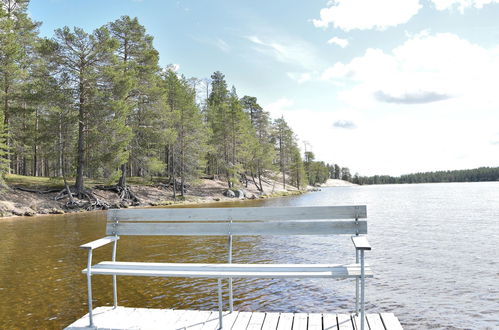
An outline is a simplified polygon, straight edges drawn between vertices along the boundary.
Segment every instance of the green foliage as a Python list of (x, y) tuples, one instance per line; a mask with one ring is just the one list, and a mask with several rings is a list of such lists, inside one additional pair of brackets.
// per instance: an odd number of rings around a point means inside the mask
[(357, 176), (352, 182), (359, 184), (393, 184), (416, 183), (429, 183), (452, 182), (470, 182), (493, 181), (499, 181), (499, 167), (481, 167), (479, 168), (464, 170), (441, 171), (433, 172), (426, 172), (402, 175), (400, 177), (384, 176), (377, 175), (368, 177)]
[[(55, 30), (53, 38), (43, 39), (38, 37), (38, 23), (31, 20), (27, 14), (28, 0), (0, 0), (0, 121), (0, 179), (7, 173), (23, 174), (21, 182), (29, 177), (54, 177), (53, 183), (61, 184), (63, 178), (74, 178), (77, 192), (84, 192), (84, 182), (117, 183), (124, 188), (127, 177), (142, 178), (155, 175), (174, 184), (174, 196), (178, 185), (182, 197), (186, 183), (195, 181), (204, 173), (225, 179), (229, 187), (253, 184), (262, 192), (265, 177), (274, 177), (277, 170), (281, 172), (284, 186), (288, 184), (303, 188), (311, 174), (305, 172), (305, 166), (301, 158), (296, 136), (283, 117), (273, 122), (269, 114), (259, 105), (256, 97), (250, 96), (238, 97), (235, 87), (229, 89), (224, 75), (218, 71), (213, 73), (210, 80), (184, 77), (178, 74), (172, 65), (163, 70), (158, 65), (159, 53), (153, 48), (153, 39), (135, 17), (123, 16), (90, 33), (80, 28), (65, 27)], [(199, 87), (206, 88), (202, 93), (197, 93)]]

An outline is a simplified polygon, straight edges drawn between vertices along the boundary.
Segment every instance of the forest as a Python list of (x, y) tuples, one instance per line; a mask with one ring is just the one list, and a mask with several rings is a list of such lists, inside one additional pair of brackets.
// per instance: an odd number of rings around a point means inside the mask
[(201, 177), (223, 178), (229, 189), (250, 182), (263, 191), (262, 180), (272, 173), (278, 173), (284, 187), (291, 184), (299, 189), (324, 182), (330, 177), (340, 177), (340, 168), (315, 160), (313, 153), (301, 154), (297, 137), (284, 118), (271, 118), (254, 96), (239, 96), (235, 86), (230, 86), (222, 72), (216, 71), (208, 78), (188, 78), (180, 74), (173, 65), (160, 67), (159, 54), (153, 46), (153, 38), (135, 17), (124, 16), (91, 32), (78, 28), (61, 27), (49, 38), (41, 38), (38, 30), (41, 23), (32, 20), (27, 13), (29, 0), (1, 0), (0, 25), (0, 177), (5, 187), (4, 177), (11, 174), (38, 177), (64, 178), (67, 197), (90, 198), (91, 193), (84, 183), (89, 179), (102, 179), (106, 185), (100, 188), (116, 191), (123, 199), (134, 201), (135, 197), (126, 180), (131, 177), (159, 176), (173, 188), (173, 197), (183, 196), (185, 184)]
[(368, 177), (356, 175), (352, 178), (352, 182), (358, 184), (392, 184), (415, 183), (431, 183), (454, 182), (471, 182), (494, 181), (499, 181), (499, 167), (482, 167), (474, 169), (426, 172), (402, 175), (398, 177), (377, 175)]

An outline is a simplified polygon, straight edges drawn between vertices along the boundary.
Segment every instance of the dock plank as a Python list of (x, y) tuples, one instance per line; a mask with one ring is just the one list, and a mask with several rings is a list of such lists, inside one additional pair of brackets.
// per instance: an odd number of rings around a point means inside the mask
[(265, 319), (265, 313), (259, 312), (253, 312), (251, 316), (251, 318), (247, 327), (246, 330), (261, 330), (262, 327)]
[(279, 320), (279, 313), (266, 313), (266, 316), (261, 330), (273, 330), (277, 329), (277, 327)]
[(281, 313), (280, 316), (278, 324), (277, 330), (287, 330), (292, 329), (293, 319), (293, 313)]
[(384, 325), (387, 330), (403, 330), (403, 329), (397, 317), (392, 313), (380, 313), (381, 318)]
[(295, 313), (294, 315), (292, 329), (295, 330), (307, 330), (308, 319), (308, 315), (305, 313)]
[(335, 314), (323, 314), (323, 324), (324, 330), (338, 330), (338, 327), (337, 318)]
[(355, 329), (353, 327), (351, 316), (347, 314), (337, 314), (338, 324), (338, 329), (341, 330), (351, 330)]
[[(253, 312), (239, 312), (237, 319), (236, 318), (235, 322), (232, 327), (232, 330), (246, 330), (247, 325), (248, 326), (252, 313)], [(225, 324), (224, 327), (225, 329)]]
[(182, 315), (176, 322), (174, 326), (175, 330), (179, 330), (188, 328), (190, 329), (193, 327), (199, 326), (204, 324), (211, 314), (211, 311), (199, 311), (189, 310), (182, 314)]
[[(219, 330), (218, 311), (172, 310), (120, 307), (98, 307), (93, 310), (95, 327), (89, 328), (88, 314), (84, 316), (66, 328), (66, 330), (79, 330), (104, 329), (127, 330), (136, 329), (165, 330)], [(241, 312), (236, 311), (232, 312), (224, 311), (223, 316), (223, 325), (225, 330), (344, 330), (360, 330), (359, 317), (353, 314), (285, 313)], [(379, 314), (366, 314), (366, 325), (365, 330), (401, 330), (402, 326), (396, 316), (392, 313), (383, 313)]]
[(366, 317), (369, 325), (369, 329), (372, 330), (385, 330), (385, 328), (379, 314), (367, 314)]
[(199, 324), (197, 324), (193, 326), (188, 327), (188, 330), (200, 330), (205, 329), (206, 326), (208, 322), (213, 321), (212, 317), (215, 313), (218, 318), (218, 312), (207, 312), (209, 313), (207, 318)]
[[(215, 330), (219, 329), (219, 312), (217, 311), (213, 311), (210, 316), (201, 329), (204, 330)], [(239, 312), (235, 311), (231, 313), (227, 312), (223, 312), (223, 326), (229, 329), (231, 328), (238, 316)]]
[(308, 316), (308, 330), (322, 330), (322, 314), (318, 313), (309, 313)]
[[(360, 330), (361, 328), (360, 319), (360, 315), (352, 314), (351, 316), (353, 321), (354, 329), (356, 330)], [(368, 330), (369, 328), (368, 322), (366, 318), (367, 317), (364, 317), (365, 323), (365, 330)]]

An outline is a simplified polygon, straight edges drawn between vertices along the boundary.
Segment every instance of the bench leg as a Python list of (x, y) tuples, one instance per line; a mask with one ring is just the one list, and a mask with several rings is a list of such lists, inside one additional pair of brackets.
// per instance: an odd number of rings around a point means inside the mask
[[(117, 308), (118, 304), (117, 291), (117, 280), (116, 275), (113, 275), (113, 296), (114, 308)], [(116, 261), (116, 254), (117, 244), (117, 240), (115, 240), (113, 245), (112, 260), (113, 262)]]
[[(232, 314), (233, 310), (233, 279), (231, 278), (229, 278), (229, 310)], [(229, 250), (228, 263), (232, 263), (232, 242), (233, 240), (232, 235), (229, 235), (229, 240), (228, 244), (229, 246)]]
[(220, 277), (218, 280), (218, 296), (219, 314), (219, 329), (223, 329), (222, 318), (223, 320), (223, 309), (222, 290), (222, 280)]
[(113, 275), (113, 294), (114, 308), (117, 308), (118, 305), (117, 300), (117, 280), (116, 275)]
[[(355, 312), (357, 316), (359, 313), (359, 283), (360, 285), (359, 279), (360, 278), (356, 277), (355, 282)], [(356, 249), (356, 262), (358, 265), (359, 261), (359, 250)]]
[(93, 309), (92, 300), (92, 293), (91, 272), (92, 252), (90, 248), (88, 255), (87, 279), (88, 297), (89, 318), (89, 327), (93, 327), (93, 317), (92, 313)]
[(361, 330), (365, 330), (365, 273), (364, 254), (364, 250), (360, 251), (361, 272), (361, 305), (360, 309), (361, 313), (360, 318), (361, 316)]
[(231, 277), (229, 280), (229, 310), (232, 314), (233, 310), (233, 290), (232, 286), (233, 284), (233, 280)]

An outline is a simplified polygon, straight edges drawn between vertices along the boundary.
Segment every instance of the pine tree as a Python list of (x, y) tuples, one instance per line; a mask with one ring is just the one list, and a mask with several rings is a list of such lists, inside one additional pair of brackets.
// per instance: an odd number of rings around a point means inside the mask
[(283, 188), (286, 189), (286, 175), (289, 170), (290, 158), (292, 155), (291, 151), (294, 143), (295, 143), (294, 136), (293, 132), (283, 117), (274, 120), (274, 129), (273, 140), (277, 150), (279, 168), (282, 176)]
[(230, 144), (229, 146), (230, 133), (227, 125), (228, 115), (228, 104), (229, 94), (225, 77), (221, 72), (217, 71), (211, 76), (212, 84), (211, 92), (208, 99), (207, 118), (207, 123), (209, 127), (211, 135), (210, 140), (210, 144), (213, 150), (208, 155), (208, 172), (217, 175), (222, 174), (226, 177), (229, 188), (232, 184), (230, 172)]
[[(172, 129), (173, 135), (172, 139), (168, 144), (170, 156), (169, 168), (172, 178), (174, 197), (176, 199), (177, 188), (180, 188), (180, 195), (183, 197), (185, 193), (185, 186), (187, 181), (198, 178), (201, 173), (206, 145), (206, 132), (203, 121), (203, 116), (199, 108), (196, 103), (196, 94), (194, 89), (184, 77), (180, 77), (171, 69), (165, 74), (165, 87), (167, 91), (168, 118)], [(176, 184), (179, 177), (180, 184)]]
[(263, 110), (263, 109), (257, 102), (257, 97), (245, 96), (241, 100), (244, 111), (249, 115), (254, 131), (254, 137), (251, 142), (250, 145), (251, 160), (249, 164), (249, 171), (255, 185), (259, 191), (263, 192), (262, 177), (267, 172), (276, 171), (272, 163), (276, 156), (274, 147), (271, 140), (271, 123), (269, 113)]
[(133, 127), (132, 114), (138, 112), (142, 101), (152, 95), (151, 87), (154, 88), (159, 69), (158, 64), (158, 53), (152, 45), (153, 38), (147, 34), (144, 27), (139, 23), (137, 18), (132, 18), (123, 15), (121, 18), (107, 25), (112, 35), (119, 43), (116, 53), (118, 60), (112, 71), (114, 87), (114, 97), (113, 104), (117, 132), (116, 136), (124, 147), (117, 146), (122, 152), (119, 158), (121, 162), (120, 167), (120, 174), (117, 186), (122, 193), (122, 197), (126, 199), (131, 198), (129, 189), (126, 185), (127, 166), (133, 147), (132, 142), (133, 136), (139, 128)]
[(303, 161), (302, 162), (300, 151), (298, 147), (295, 145), (291, 147), (290, 176), (291, 180), (295, 185), (298, 189), (302, 189), (306, 187), (307, 184), (306, 173)]
[[(27, 79), (35, 42), (37, 38), (39, 23), (31, 20), (27, 13), (29, 1), (25, 0), (0, 0), (0, 84), (1, 92), (0, 116), (3, 122), (0, 128), (0, 148), (2, 151), (2, 165), (0, 171), (0, 176), (2, 176), (6, 169), (5, 164), (10, 165), (10, 160), (7, 151), (13, 144), (13, 139), (15, 139), (15, 133), (11, 129), (11, 125), (14, 120), (13, 118), (18, 112), (27, 109), (26, 99), (27, 91), (24, 87)], [(10, 171), (8, 166), (6, 171)]]
[[(99, 86), (103, 73), (103, 67), (110, 64), (114, 50), (117, 46), (116, 41), (110, 37), (109, 31), (105, 28), (100, 28), (89, 34), (80, 28), (76, 28), (72, 31), (67, 27), (55, 31), (54, 46), (54, 57), (62, 74), (68, 78), (68, 82), (73, 94), (73, 104), (78, 113), (78, 122), (77, 157), (75, 187), (77, 195), (81, 196), (85, 195), (84, 178), (90, 152), (96, 137), (91, 135), (98, 132), (105, 124), (106, 116), (98, 112), (103, 109), (98, 102), (103, 100)], [(102, 142), (102, 135), (100, 141)]]

